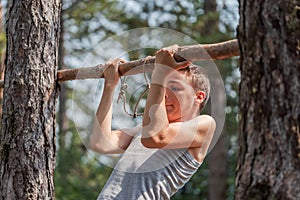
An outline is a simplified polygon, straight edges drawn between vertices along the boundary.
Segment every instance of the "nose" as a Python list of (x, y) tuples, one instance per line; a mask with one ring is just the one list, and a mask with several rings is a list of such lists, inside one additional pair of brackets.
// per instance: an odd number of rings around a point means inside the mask
[(166, 87), (165, 94), (165, 99), (166, 99), (170, 98), (170, 90), (167, 88)]

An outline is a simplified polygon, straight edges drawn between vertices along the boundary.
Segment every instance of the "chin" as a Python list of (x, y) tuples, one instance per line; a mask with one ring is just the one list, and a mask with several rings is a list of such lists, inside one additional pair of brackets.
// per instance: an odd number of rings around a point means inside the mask
[(168, 120), (170, 123), (175, 122), (179, 121), (177, 120), (179, 119), (174, 116), (175, 115), (170, 115), (170, 117), (168, 114)]
[(171, 115), (167, 114), (168, 121), (170, 122), (174, 121), (174, 117)]

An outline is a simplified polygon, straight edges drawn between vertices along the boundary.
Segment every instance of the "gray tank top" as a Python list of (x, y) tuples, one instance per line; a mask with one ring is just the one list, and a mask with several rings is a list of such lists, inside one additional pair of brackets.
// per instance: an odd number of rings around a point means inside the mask
[(190, 179), (200, 166), (201, 164), (192, 157), (187, 149), (148, 149), (143, 146), (140, 141), (140, 134), (134, 138), (126, 151), (118, 162), (103, 189), (98, 197), (98, 200), (167, 200)]

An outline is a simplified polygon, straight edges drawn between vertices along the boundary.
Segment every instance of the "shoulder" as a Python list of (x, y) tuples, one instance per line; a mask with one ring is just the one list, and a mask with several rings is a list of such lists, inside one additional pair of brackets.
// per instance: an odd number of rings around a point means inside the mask
[[(190, 120), (182, 122), (176, 122), (178, 123), (177, 126), (180, 125), (183, 127), (187, 128), (191, 128), (195, 130), (201, 131), (202, 130), (207, 130), (209, 128), (215, 128), (216, 124), (215, 120), (212, 116), (208, 115), (204, 114), (206, 115), (200, 115)], [(175, 122), (174, 126), (176, 124)]]
[(216, 126), (216, 122), (214, 118), (212, 116), (208, 115), (201, 115), (197, 117), (196, 117), (195, 121), (197, 121), (194, 123), (197, 123), (197, 133), (203, 136), (207, 137), (209, 135), (213, 135), (215, 131)]
[(211, 116), (207, 115), (200, 115), (193, 119), (195, 122), (193, 123), (197, 123), (197, 133), (194, 139), (194, 141), (196, 145), (189, 148), (188, 147), (189, 152), (197, 161), (201, 163), (204, 159), (206, 155), (208, 148), (210, 144), (215, 131), (216, 125), (215, 119)]
[(195, 118), (199, 120), (204, 120), (209, 122), (213, 122), (211, 123), (215, 122), (214, 118), (212, 116), (205, 114), (201, 115), (200, 115), (196, 117)]
[(216, 122), (214, 118), (212, 116), (204, 114), (205, 115), (200, 115), (195, 118), (195, 119), (199, 125), (210, 126), (210, 127), (214, 127), (216, 126)]
[(203, 135), (203, 134), (212, 133), (214, 132), (216, 125), (215, 119), (212, 116), (208, 115), (200, 115), (187, 121), (170, 123), (169, 126), (169, 130), (172, 130), (172, 132), (176, 132), (180, 131), (197, 133)]

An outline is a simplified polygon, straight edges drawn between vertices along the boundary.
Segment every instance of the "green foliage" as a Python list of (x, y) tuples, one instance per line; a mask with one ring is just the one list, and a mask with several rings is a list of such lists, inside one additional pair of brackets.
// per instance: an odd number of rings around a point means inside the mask
[(56, 198), (59, 200), (63, 200), (92, 199), (96, 199), (98, 195), (105, 183), (112, 169), (100, 163), (100, 162), (94, 159), (89, 156), (85, 147), (74, 126), (67, 133), (66, 141), (66, 145), (64, 149), (59, 148), (58, 151), (57, 164), (55, 174), (55, 182)]

